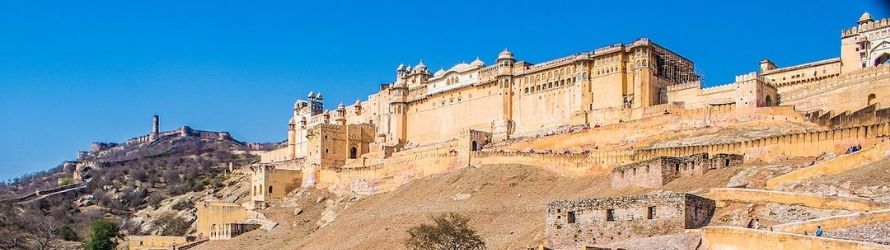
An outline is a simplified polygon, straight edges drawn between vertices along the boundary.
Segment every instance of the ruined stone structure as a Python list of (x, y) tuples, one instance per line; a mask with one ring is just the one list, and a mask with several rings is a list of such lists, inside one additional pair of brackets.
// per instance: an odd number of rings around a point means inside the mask
[[(182, 126), (174, 130), (164, 131), (160, 131), (160, 119), (158, 115), (154, 115), (152, 121), (152, 128), (149, 134), (132, 138), (127, 140), (125, 143), (131, 145), (150, 142), (169, 137), (183, 137), (190, 136), (208, 138), (231, 139), (230, 133), (223, 131), (209, 131), (195, 130), (187, 126)], [(95, 142), (93, 147), (101, 147), (105, 145), (106, 149), (119, 145), (114, 143), (105, 143)]]
[(711, 218), (716, 205), (714, 201), (691, 194), (661, 193), (634, 196), (601, 198), (571, 201), (558, 201), (550, 203), (547, 210), (546, 225), (547, 247), (557, 249), (580, 248), (633, 238), (682, 232), (685, 229), (694, 229), (707, 225)]
[(149, 235), (140, 235), (136, 236), (127, 236), (127, 246), (129, 250), (142, 250), (177, 249), (180, 247), (189, 243), (187, 237), (183, 236), (171, 236)]
[(613, 188), (636, 187), (651, 188), (660, 187), (679, 177), (698, 176), (705, 174), (709, 170), (740, 165), (743, 163), (743, 156), (736, 154), (716, 154), (713, 158), (709, 158), (707, 153), (700, 153), (682, 157), (673, 157), (663, 156), (648, 160), (620, 166), (613, 169), (611, 175), (611, 185)]
[(197, 234), (199, 238), (208, 238), (212, 240), (227, 239), (257, 227), (242, 225), (251, 223), (245, 223), (249, 216), (247, 209), (237, 204), (219, 201), (204, 201), (196, 205)]
[(251, 166), (251, 198), (256, 207), (262, 207), (269, 202), (274, 200), (278, 200), (286, 196), (288, 193), (301, 185), (302, 175), (302, 171), (283, 168), (275, 168), (270, 165), (263, 164)]

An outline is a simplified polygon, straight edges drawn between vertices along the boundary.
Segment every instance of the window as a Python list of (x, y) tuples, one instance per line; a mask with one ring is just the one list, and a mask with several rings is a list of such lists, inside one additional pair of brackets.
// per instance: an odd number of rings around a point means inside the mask
[(606, 217), (607, 221), (615, 221), (614, 216), (614, 209), (607, 209), (606, 212)]
[(270, 186), (268, 188), (268, 194), (272, 194), (273, 192), (273, 188), (274, 187)]
[(651, 219), (650, 220), (655, 218), (656, 208), (656, 207), (652, 206), (654, 207), (648, 207), (647, 212), (647, 219)]
[(571, 224), (576, 222), (575, 213), (574, 211), (570, 211), (572, 212), (568, 212), (567, 217), (567, 223)]

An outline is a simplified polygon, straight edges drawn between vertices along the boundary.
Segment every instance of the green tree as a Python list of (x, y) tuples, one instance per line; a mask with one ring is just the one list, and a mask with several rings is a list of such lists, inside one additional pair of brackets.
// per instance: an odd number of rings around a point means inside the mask
[(450, 213), (437, 216), (432, 218), (434, 222), (432, 225), (428, 224), (422, 224), (408, 229), (409, 237), (404, 244), (410, 249), (429, 249), (446, 250), (469, 249), (485, 249), (485, 244), (481, 237), (473, 230), (468, 225), (469, 219), (456, 213)]
[(103, 220), (99, 220), (91, 223), (91, 234), (86, 244), (85, 248), (89, 250), (115, 250), (118, 244), (118, 238), (120, 238), (119, 227), (115, 223)]

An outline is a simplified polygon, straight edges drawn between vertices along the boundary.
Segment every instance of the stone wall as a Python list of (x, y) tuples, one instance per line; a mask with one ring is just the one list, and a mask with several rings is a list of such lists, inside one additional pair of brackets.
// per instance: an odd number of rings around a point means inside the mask
[(867, 147), (855, 153), (843, 155), (827, 161), (822, 162), (816, 165), (796, 170), (786, 174), (767, 180), (766, 185), (767, 189), (775, 189), (785, 184), (790, 183), (809, 178), (837, 174), (861, 167), (884, 158), (890, 156), (890, 141), (882, 142), (872, 147)]
[(806, 232), (814, 232), (816, 227), (821, 226), (825, 230), (831, 230), (847, 228), (864, 225), (887, 222), (890, 221), (890, 209), (870, 212), (861, 212), (836, 216), (827, 217), (804, 221), (794, 222), (771, 226), (772, 231), (802, 234)]
[(279, 200), (286, 196), (291, 191), (301, 186), (302, 174), (302, 170), (279, 169), (273, 165), (263, 164), (251, 166), (251, 199), (257, 207), (264, 207), (267, 203)]
[(547, 210), (546, 223), (547, 247), (560, 249), (582, 247), (606, 244), (610, 242), (624, 240), (639, 237), (645, 237), (682, 232), (684, 229), (701, 227), (709, 221), (714, 209), (714, 202), (694, 195), (688, 194), (661, 193), (655, 194), (570, 201), (558, 201), (550, 203)]
[(176, 247), (185, 245), (189, 242), (185, 236), (170, 236), (148, 235), (139, 235), (137, 236), (128, 236), (127, 239), (128, 243), (127, 245), (129, 250), (143, 250), (166, 249), (176, 249)]
[(745, 155), (745, 160), (756, 160), (771, 161), (781, 157), (793, 157), (816, 156), (829, 151), (841, 154), (852, 145), (871, 146), (885, 140), (890, 133), (890, 123), (881, 123), (854, 127), (805, 132), (768, 137), (730, 143), (703, 145), (693, 145), (677, 147), (653, 148), (638, 150), (634, 160), (644, 160), (662, 156), (681, 156), (701, 153), (716, 154), (720, 153), (741, 154)]
[(822, 250), (835, 249), (868, 250), (886, 249), (886, 247), (878, 244), (828, 238), (797, 234), (777, 232), (725, 226), (709, 226), (702, 229), (702, 245), (704, 249), (721, 250), (750, 249), (805, 249)]
[(213, 230), (226, 224), (240, 223), (248, 218), (248, 211), (240, 205), (228, 202), (216, 201), (206, 201), (196, 204), (197, 232), (199, 238), (210, 237)]
[(807, 193), (797, 193), (778, 191), (737, 188), (713, 188), (705, 195), (707, 198), (715, 200), (724, 204), (730, 201), (748, 203), (775, 203), (793, 205), (800, 205), (814, 208), (862, 211), (872, 211), (890, 208), (890, 204), (877, 202), (863, 198), (829, 196)]
[(651, 188), (660, 187), (679, 177), (701, 176), (711, 169), (723, 168), (742, 164), (743, 155), (719, 154), (710, 159), (707, 153), (700, 153), (682, 157), (669, 157), (663, 156), (630, 164), (619, 166), (613, 169), (611, 173), (611, 187), (615, 188), (634, 187)]

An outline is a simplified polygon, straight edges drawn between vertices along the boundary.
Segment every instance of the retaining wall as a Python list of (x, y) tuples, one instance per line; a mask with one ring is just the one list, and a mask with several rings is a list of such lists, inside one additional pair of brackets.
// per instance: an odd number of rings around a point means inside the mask
[(771, 227), (773, 231), (792, 233), (802, 234), (805, 232), (814, 232), (817, 227), (820, 226), (825, 230), (829, 230), (853, 227), (855, 226), (879, 223), (890, 221), (890, 209), (882, 210), (870, 212), (862, 212), (844, 215), (820, 218), (811, 220), (775, 225)]
[(702, 234), (702, 245), (704, 249), (721, 250), (752, 249), (809, 249), (813, 250), (832, 249), (843, 249), (858, 250), (887, 249), (887, 247), (879, 244), (804, 235), (743, 228), (737, 227), (719, 226), (703, 227)]
[(771, 179), (766, 182), (767, 189), (775, 189), (784, 184), (814, 177), (837, 174), (861, 167), (879, 160), (890, 155), (890, 141), (878, 143), (874, 146), (862, 149), (861, 151), (855, 153), (843, 155), (834, 159), (812, 166), (797, 170)]
[(836, 209), (862, 211), (872, 211), (890, 208), (890, 204), (876, 202), (868, 199), (818, 195), (805, 193), (796, 193), (777, 191), (739, 188), (712, 188), (706, 197), (720, 202), (733, 201), (751, 203), (758, 202), (788, 204), (786, 205), (799, 205), (816, 208), (827, 209)]

